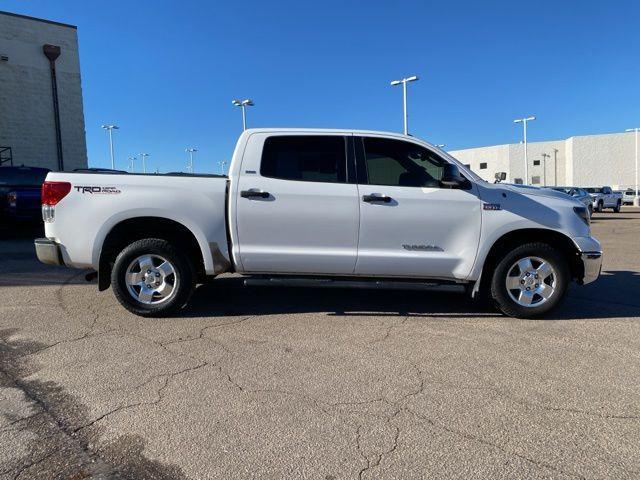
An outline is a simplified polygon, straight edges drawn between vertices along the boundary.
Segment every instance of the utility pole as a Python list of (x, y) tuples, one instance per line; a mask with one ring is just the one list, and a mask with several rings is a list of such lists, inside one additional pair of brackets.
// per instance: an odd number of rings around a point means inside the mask
[(529, 185), (528, 167), (528, 163), (527, 140), (527, 123), (537, 118), (534, 116), (524, 118), (516, 119), (515, 118), (514, 123), (523, 123), (524, 148), (524, 154), (525, 172), (524, 185)]
[(546, 159), (551, 157), (550, 156), (550, 155), (546, 153), (542, 153), (542, 162), (543, 170), (544, 186), (547, 186), (546, 177)]
[(130, 156), (129, 158), (128, 156), (129, 164), (129, 170), (132, 174), (134, 172), (135, 166), (135, 161), (137, 157), (135, 156)]
[(225, 167), (227, 163), (225, 160), (221, 160), (223, 161), (218, 162), (218, 166), (219, 164), (221, 169), (221, 174), (224, 175), (225, 173)]
[(410, 82), (420, 80), (415, 74), (414, 76), (403, 78), (399, 80), (395, 80), (390, 82), (391, 86), (396, 86), (401, 84), (403, 88), (403, 107), (404, 135), (408, 135), (408, 120), (407, 97), (407, 83)]

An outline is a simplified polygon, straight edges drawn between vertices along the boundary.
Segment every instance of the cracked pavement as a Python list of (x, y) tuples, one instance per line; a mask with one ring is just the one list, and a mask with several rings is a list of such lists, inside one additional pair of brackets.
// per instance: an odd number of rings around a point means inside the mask
[(606, 249), (602, 276), (596, 284), (572, 288), (565, 305), (547, 320), (506, 319), (454, 292), (380, 291), (243, 287), (240, 278), (227, 275), (197, 289), (191, 305), (179, 318), (145, 319), (133, 316), (118, 305), (110, 290), (102, 293), (84, 281), (84, 272), (37, 264), (28, 235), (0, 239), (0, 478), (124, 478), (141, 479), (268, 478), (372, 479), (377, 478), (636, 478), (640, 477), (640, 209), (627, 208), (620, 214), (596, 214), (592, 228)]

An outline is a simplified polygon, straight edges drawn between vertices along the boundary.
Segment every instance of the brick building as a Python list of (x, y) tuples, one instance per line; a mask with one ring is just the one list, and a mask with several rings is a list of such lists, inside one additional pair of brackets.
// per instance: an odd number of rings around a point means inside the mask
[(0, 165), (22, 165), (44, 167), (54, 170), (70, 170), (87, 166), (87, 156), (78, 48), (77, 31), (75, 26), (0, 11)]

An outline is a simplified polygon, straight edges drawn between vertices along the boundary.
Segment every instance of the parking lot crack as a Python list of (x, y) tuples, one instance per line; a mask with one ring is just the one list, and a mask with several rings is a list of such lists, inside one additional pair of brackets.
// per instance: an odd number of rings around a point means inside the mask
[(404, 407), (404, 411), (413, 416), (427, 423), (433, 427), (453, 435), (461, 437), (467, 440), (474, 441), (496, 449), (505, 454), (519, 458), (535, 465), (540, 468), (545, 468), (575, 478), (584, 479), (585, 476), (567, 471), (545, 462), (540, 461), (517, 452), (509, 450), (502, 446), (485, 439), (479, 436), (449, 427), (438, 422), (409, 408)]

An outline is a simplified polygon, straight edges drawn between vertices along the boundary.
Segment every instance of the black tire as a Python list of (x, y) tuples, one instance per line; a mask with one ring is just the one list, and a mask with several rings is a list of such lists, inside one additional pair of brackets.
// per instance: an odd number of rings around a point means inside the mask
[(601, 201), (599, 201), (596, 208), (596, 212), (601, 213), (603, 210), (603, 202)]
[(617, 202), (616, 207), (613, 208), (614, 213), (620, 213), (621, 209), (621, 201)]
[[(496, 307), (507, 316), (519, 318), (531, 318), (540, 317), (556, 307), (561, 302), (565, 295), (570, 281), (570, 271), (562, 252), (545, 243), (528, 243), (515, 248), (505, 255), (495, 268), (491, 281), (491, 297)], [(533, 298), (538, 299), (539, 305), (535, 304), (536, 300), (529, 306), (523, 306), (513, 299), (507, 287), (507, 276), (515, 263), (526, 257), (535, 257), (541, 259), (550, 264), (554, 271), (553, 294), (542, 302), (542, 297), (534, 293)]]
[[(136, 241), (129, 245), (120, 252), (115, 261), (111, 276), (111, 285), (115, 295), (120, 304), (134, 314), (145, 317), (159, 317), (168, 316), (185, 306), (194, 291), (196, 282), (195, 268), (188, 257), (166, 240), (154, 238), (149, 238)], [(173, 282), (172, 293), (159, 303), (143, 303), (137, 300), (129, 290), (126, 279), (128, 269), (137, 258), (147, 255), (161, 257), (172, 265), (173, 274), (168, 277), (167, 284)]]
[(592, 217), (593, 213), (593, 207), (591, 203), (590, 205), (589, 203), (588, 208), (589, 217)]

